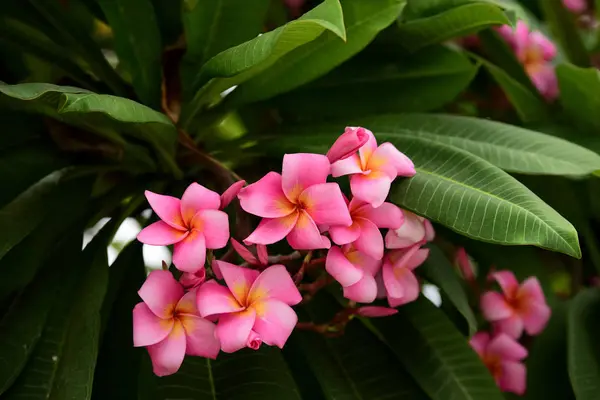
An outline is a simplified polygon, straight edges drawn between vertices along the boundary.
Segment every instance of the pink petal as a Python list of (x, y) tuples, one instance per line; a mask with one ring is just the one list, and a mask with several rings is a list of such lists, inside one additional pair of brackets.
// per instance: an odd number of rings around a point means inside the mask
[(258, 350), (262, 344), (262, 340), (258, 334), (255, 331), (251, 330), (250, 334), (247, 341), (246, 346), (254, 350)]
[(186, 315), (190, 315), (199, 316), (199, 311), (197, 307), (197, 290), (191, 290), (184, 295), (177, 304), (175, 309), (176, 313), (176, 316)]
[(239, 180), (231, 185), (220, 197), (220, 209), (222, 210), (226, 208), (238, 195), (241, 190), (247, 182), (243, 180)]
[(407, 268), (411, 270), (413, 270), (425, 262), (429, 255), (429, 249), (425, 248), (420, 248), (406, 261), (405, 268)]
[(563, 5), (570, 11), (576, 13), (583, 13), (587, 8), (587, 4), (586, 0), (563, 0)]
[(135, 347), (139, 347), (153, 345), (165, 339), (169, 334), (173, 328), (174, 318), (162, 319), (156, 316), (148, 307), (145, 303), (138, 303), (133, 310), (133, 342)]
[(462, 274), (464, 279), (468, 281), (473, 281), (475, 278), (474, 272), (474, 268), (470, 259), (464, 248), (460, 247), (456, 252), (455, 257), (455, 263), (459, 268)]
[(536, 64), (526, 67), (526, 69), (534, 85), (547, 101), (553, 101), (558, 96), (559, 92), (558, 80), (557, 79), (554, 67), (550, 64)]
[(371, 204), (374, 207), (378, 207), (382, 205), (389, 193), (392, 180), (389, 177), (382, 173), (377, 171), (372, 171), (367, 175), (352, 175), (350, 181), (352, 194), (359, 199)]
[(329, 227), (328, 231), (333, 242), (340, 245), (351, 243), (355, 241), (361, 235), (361, 230), (359, 224), (355, 223), (349, 226), (342, 226), (338, 225)]
[(519, 361), (527, 357), (528, 353), (526, 349), (513, 338), (504, 333), (500, 333), (493, 337), (487, 347), (487, 354), (498, 356), (501, 360)]
[(201, 232), (204, 237), (206, 247), (210, 249), (219, 249), (226, 246), (230, 236), (228, 215), (225, 212), (217, 210), (199, 210), (191, 221), (191, 226), (195, 229)]
[(160, 342), (148, 347), (148, 351), (150, 355), (153, 367), (153, 372), (158, 376), (163, 376), (170, 375), (178, 371), (183, 361), (186, 350), (186, 336), (181, 322), (176, 321), (171, 332), (167, 338)]
[(252, 307), (256, 310), (256, 319), (253, 330), (260, 335), (263, 342), (269, 345), (274, 345), (282, 349), (297, 323), (297, 315), (290, 306), (276, 299), (271, 299), (254, 303)]
[(519, 362), (512, 362), (508, 361), (502, 363), (502, 371), (501, 376), (498, 382), (500, 389), (506, 392), (512, 392), (519, 395), (523, 395), (526, 390), (526, 366)]
[(305, 210), (317, 224), (330, 225), (336, 225), (351, 226), (352, 220), (348, 208), (338, 184), (336, 183), (324, 183), (322, 184), (316, 184), (303, 191), (299, 197), (299, 201), (303, 205)]
[(346, 175), (362, 173), (362, 169), (359, 156), (355, 154), (345, 159), (332, 163), (331, 168), (331, 175), (334, 177), (338, 177)]
[(371, 157), (377, 148), (377, 142), (375, 137), (370, 130), (365, 129), (365, 132), (368, 136), (367, 142), (359, 149), (359, 153), (360, 161), (362, 166), (366, 167)]
[(514, 31), (513, 38), (515, 52), (518, 58), (521, 62), (525, 61), (527, 54), (526, 54), (529, 43), (529, 29), (527, 25), (523, 20), (519, 20)]
[(206, 268), (202, 268), (194, 273), (184, 272), (179, 279), (179, 283), (187, 290), (193, 289), (198, 287), (205, 281), (206, 277)]
[(275, 299), (289, 305), (296, 305), (303, 299), (295, 284), (286, 268), (282, 265), (274, 265), (267, 268), (257, 277), (252, 286), (248, 295), (248, 305), (258, 301), (263, 301)]
[(413, 270), (419, 266), (425, 261), (429, 254), (429, 249), (423, 249), (418, 245), (414, 245), (408, 249), (398, 250), (394, 250), (387, 253), (387, 258), (394, 268), (405, 268), (411, 270)]
[(484, 293), (481, 297), (480, 306), (485, 319), (489, 321), (497, 321), (511, 317), (513, 315), (513, 311), (510, 305), (507, 303), (505, 297), (498, 293), (492, 291)]
[(336, 246), (332, 246), (328, 252), (325, 265), (326, 271), (344, 287), (356, 284), (358, 282), (362, 279), (364, 273), (362, 269), (356, 266), (348, 260), (340, 248)]
[(221, 202), (220, 197), (216, 192), (212, 191), (197, 183), (191, 183), (182, 195), (181, 204), (181, 213), (183, 220), (187, 222), (191, 221), (198, 211), (205, 209), (209, 209), (218, 210)]
[(487, 351), (487, 346), (490, 341), (490, 337), (489, 333), (485, 332), (479, 332), (472, 336), (469, 342), (471, 346), (478, 354), (482, 358), (484, 357)]
[(530, 45), (540, 47), (544, 61), (551, 61), (556, 57), (557, 53), (556, 47), (553, 42), (548, 39), (545, 35), (538, 31), (534, 31), (529, 35)]
[(295, 203), (303, 191), (313, 185), (325, 183), (330, 172), (330, 163), (326, 156), (318, 154), (301, 153), (289, 154), (284, 155), (283, 160), (282, 173), (283, 191), (288, 199)]
[(398, 313), (397, 309), (379, 306), (365, 306), (357, 309), (357, 314), (361, 316), (370, 318), (379, 317), (384, 317), (393, 315)]
[(146, 190), (145, 195), (153, 211), (157, 214), (159, 218), (172, 227), (181, 230), (187, 230), (187, 229), (181, 215), (180, 206), (180, 200), (174, 197), (154, 193), (150, 191)]
[(425, 229), (425, 239), (428, 243), (429, 242), (433, 241), (435, 237), (435, 231), (432, 224), (428, 219), (424, 219), (423, 222)]
[(393, 179), (397, 176), (412, 177), (416, 172), (413, 162), (405, 155), (398, 150), (392, 143), (384, 143), (375, 150), (366, 167), (371, 170), (383, 170), (384, 166), (388, 165), (392, 166), (396, 174), (396, 176), (389, 176)]
[(520, 298), (525, 298), (527, 302), (531, 302), (544, 303), (546, 302), (544, 294), (541, 286), (538, 279), (535, 277), (529, 277), (522, 283), (519, 289), (517, 289), (517, 296)]
[(252, 265), (257, 265), (261, 264), (259, 262), (253, 254), (245, 247), (240, 243), (233, 238), (231, 238), (231, 244), (233, 248), (238, 254), (239, 256), (247, 262)]
[(382, 264), (382, 260), (378, 260), (371, 257), (357, 250), (351, 245), (347, 245), (342, 247), (342, 249), (347, 259), (354, 265), (361, 268), (364, 273), (374, 276), (380, 271)]
[(339, 160), (345, 159), (356, 153), (360, 147), (364, 145), (369, 138), (364, 128), (358, 127), (346, 127), (345, 131), (334, 143), (326, 155), (331, 163), (333, 163)]
[(361, 303), (371, 303), (376, 300), (377, 292), (377, 284), (373, 275), (368, 274), (364, 274), (362, 278), (358, 282), (354, 284), (349, 286), (343, 287), (343, 293), (344, 297), (350, 300), (355, 301)]
[(262, 244), (266, 245), (275, 243), (283, 239), (292, 231), (296, 224), (299, 216), (299, 212), (294, 212), (287, 216), (273, 219), (263, 218), (256, 229), (243, 241), (247, 244)]
[(413, 301), (417, 299), (420, 291), (419, 283), (412, 271), (406, 268), (396, 268), (387, 263), (383, 266), (383, 273), (384, 283), (386, 288), (390, 307), (396, 307)]
[(220, 343), (215, 334), (215, 324), (207, 320), (197, 316), (187, 315), (180, 317), (180, 320), (183, 325), (185, 331), (187, 344), (186, 349), (186, 354), (193, 356), (199, 356), (214, 359), (216, 358), (220, 350)]
[(199, 287), (196, 294), (197, 306), (200, 316), (205, 317), (222, 314), (233, 313), (241, 311), (244, 309), (237, 301), (229, 289), (219, 284), (215, 280), (210, 280)]
[(360, 235), (354, 243), (354, 246), (363, 253), (375, 259), (380, 260), (383, 258), (384, 246), (383, 238), (378, 228), (369, 220), (362, 218), (356, 218), (356, 222), (359, 224), (361, 231)]
[(204, 267), (206, 256), (206, 242), (203, 234), (196, 230), (192, 230), (185, 239), (175, 244), (174, 247), (172, 260), (174, 265), (181, 271), (194, 273)]
[(532, 336), (537, 335), (543, 331), (549, 321), (551, 313), (551, 309), (544, 303), (533, 302), (526, 305), (525, 311), (520, 314), (522, 319), (525, 331)]
[(221, 344), (221, 350), (227, 353), (232, 353), (246, 347), (247, 342), (256, 320), (256, 313), (254, 309), (248, 309), (236, 313), (228, 314), (221, 316), (216, 328), (216, 335), (219, 339)]
[(138, 293), (144, 302), (154, 314), (160, 318), (165, 319), (172, 318), (174, 309), (184, 293), (182, 286), (178, 283), (170, 272), (161, 270), (155, 270), (150, 273)]
[(247, 301), (248, 295), (253, 284), (259, 276), (259, 272), (255, 270), (238, 266), (224, 261), (215, 261), (215, 264), (217, 264), (229, 289), (240, 304), (244, 305), (248, 304)]
[(426, 233), (425, 226), (422, 218), (411, 212), (404, 210), (404, 222), (399, 229), (389, 231), (385, 239), (386, 247), (390, 249), (401, 249), (409, 247), (424, 240)]
[(495, 279), (500, 286), (503, 292), (507, 296), (511, 296), (515, 294), (519, 287), (519, 284), (515, 276), (511, 271), (504, 270), (502, 271), (498, 271), (490, 274), (491, 278)]
[(256, 247), (257, 255), (261, 265), (268, 265), (269, 263), (267, 247), (265, 245), (257, 244)]
[(178, 242), (185, 238), (189, 232), (174, 228), (163, 221), (158, 221), (146, 227), (138, 233), (137, 238), (140, 242), (151, 245), (162, 246), (173, 244)]
[(493, 323), (494, 333), (496, 334), (505, 333), (510, 336), (516, 339), (520, 338), (523, 332), (524, 327), (522, 318), (518, 315), (513, 315), (511, 317), (494, 322)]
[(295, 206), (286, 197), (282, 189), (282, 178), (280, 174), (274, 172), (270, 172), (255, 183), (247, 186), (240, 191), (238, 195), (242, 209), (251, 214), (266, 218), (277, 218), (286, 216), (293, 212)]
[(298, 214), (298, 218), (295, 226), (287, 236), (287, 240), (291, 247), (296, 250), (328, 249), (331, 245), (329, 240), (324, 236), (322, 236), (317, 226), (310, 216), (306, 211), (300, 211)]
[(398, 229), (403, 225), (404, 217), (402, 210), (392, 203), (385, 202), (380, 206), (376, 208), (365, 202), (353, 215), (368, 219), (379, 228), (383, 228)]

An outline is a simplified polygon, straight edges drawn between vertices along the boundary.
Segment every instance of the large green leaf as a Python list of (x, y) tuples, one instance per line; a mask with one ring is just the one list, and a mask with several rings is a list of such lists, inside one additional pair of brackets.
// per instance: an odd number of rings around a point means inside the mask
[(270, 67), (279, 59), (291, 51), (314, 40), (326, 31), (331, 31), (336, 41), (342, 41), (346, 36), (342, 11), (339, 0), (327, 0), (298, 19), (274, 30), (261, 35), (251, 40), (219, 53), (203, 66), (194, 83), (194, 90), (202, 87), (195, 95), (191, 102), (183, 109), (180, 122), (185, 129), (198, 112), (217, 100), (222, 92), (249, 79)]
[(286, 94), (274, 98), (271, 103), (284, 110), (304, 116), (326, 116), (365, 115), (386, 112), (413, 111), (426, 111), (439, 108), (456, 98), (469, 84), (478, 70), (464, 55), (443, 46), (435, 46), (409, 57), (395, 57), (394, 61), (377, 61), (369, 57), (349, 61), (317, 81)]
[(572, 122), (577, 125), (596, 134), (600, 131), (600, 116), (597, 111), (600, 106), (600, 100), (597, 95), (600, 90), (600, 74), (598, 70), (594, 68), (580, 68), (570, 64), (561, 64), (556, 69), (557, 76), (560, 90), (560, 101), (566, 112), (571, 118)]
[(162, 54), (161, 37), (154, 10), (151, 0), (97, 0), (113, 32), (115, 44), (115, 50), (124, 69), (130, 74), (134, 88), (139, 99), (145, 104), (155, 109), (159, 109), (161, 96), (161, 58)]
[(453, 38), (475, 33), (490, 26), (509, 24), (509, 21), (503, 11), (498, 7), (492, 4), (484, 3), (472, 3), (459, 6), (429, 17), (409, 21), (400, 25), (399, 33), (402, 46), (411, 51), (412, 51)]
[(570, 307), (568, 317), (568, 360), (569, 374), (574, 391), (578, 400), (587, 400), (598, 399), (600, 395), (600, 346), (597, 339), (600, 332), (600, 289), (592, 287), (577, 294)]
[(164, 115), (129, 99), (92, 93), (83, 89), (42, 83), (26, 83), (15, 85), (0, 84), (0, 102), (4, 102), (10, 107), (49, 116), (64, 122), (93, 132), (115, 143), (123, 143), (122, 133), (151, 144), (165, 166), (174, 172), (180, 173), (173, 157), (177, 140), (177, 130), (168, 118)]
[(492, 377), (477, 355), (470, 347), (466, 338), (461, 335), (443, 313), (426, 299), (422, 297), (416, 301), (400, 308), (398, 314), (392, 317), (373, 319), (370, 322), (407, 370), (433, 400), (460, 399), (471, 400), (499, 400), (503, 398)]
[(422, 276), (430, 282), (440, 288), (446, 297), (467, 322), (470, 334), (474, 334), (477, 329), (477, 322), (469, 303), (466, 293), (460, 278), (456, 273), (453, 266), (438, 247), (433, 245), (429, 245), (429, 256), (425, 262), (416, 270), (418, 275)]

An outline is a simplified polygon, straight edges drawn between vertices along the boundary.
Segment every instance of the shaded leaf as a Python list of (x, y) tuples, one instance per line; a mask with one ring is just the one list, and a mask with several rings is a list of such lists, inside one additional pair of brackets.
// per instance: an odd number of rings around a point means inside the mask
[(596, 112), (600, 106), (600, 100), (597, 95), (600, 90), (600, 74), (598, 70), (594, 68), (581, 68), (568, 64), (561, 64), (556, 69), (557, 76), (560, 90), (560, 101), (564, 109), (571, 119), (573, 123), (595, 134), (600, 130), (600, 115)]

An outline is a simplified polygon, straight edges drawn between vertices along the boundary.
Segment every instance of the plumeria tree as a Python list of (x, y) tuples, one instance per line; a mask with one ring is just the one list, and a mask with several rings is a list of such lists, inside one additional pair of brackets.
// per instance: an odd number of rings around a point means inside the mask
[[(599, 153), (600, 31), (598, 1), (566, 0), (6, 0), (0, 4), (0, 179), (0, 399), (357, 399), (597, 399), (600, 392), (600, 260)], [(118, 233), (135, 225), (134, 239), (124, 245)], [(158, 259), (149, 253), (156, 248), (168, 249)]]

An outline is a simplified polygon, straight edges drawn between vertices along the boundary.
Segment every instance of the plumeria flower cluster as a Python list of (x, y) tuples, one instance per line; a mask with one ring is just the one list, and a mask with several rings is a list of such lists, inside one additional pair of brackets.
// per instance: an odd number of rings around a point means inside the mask
[[(395, 314), (395, 307), (416, 300), (421, 289), (413, 270), (425, 261), (429, 251), (422, 246), (434, 238), (433, 227), (428, 220), (385, 201), (395, 178), (413, 176), (416, 171), (410, 159), (389, 143), (378, 145), (373, 134), (362, 127), (349, 127), (336, 141), (326, 155), (302, 153), (284, 155), (281, 172), (270, 172), (256, 182), (246, 186), (244, 181), (235, 182), (222, 196), (196, 183), (191, 184), (180, 199), (147, 191), (145, 195), (159, 220), (139, 232), (138, 240), (149, 245), (173, 245), (173, 264), (179, 272), (177, 280), (168, 270), (152, 272), (138, 293), (143, 301), (134, 308), (134, 346), (147, 347), (156, 374), (161, 376), (176, 373), (186, 355), (215, 358), (220, 351), (229, 353), (248, 348), (256, 350), (263, 344), (282, 348), (299, 321), (292, 307), (304, 300), (299, 289), (313, 292), (335, 279), (342, 287), (344, 296), (351, 301), (337, 322), (342, 327), (352, 316), (379, 317)], [(241, 243), (230, 237), (228, 214), (222, 210), (236, 197), (243, 211), (262, 218), (255, 230)], [(246, 261), (240, 265), (231, 264), (231, 259), (212, 259), (211, 253), (228, 245)], [(319, 273), (327, 279), (301, 284), (305, 268), (320, 264), (324, 269)], [(282, 256), (269, 256), (267, 246), (285, 240), (295, 252)], [(327, 179), (349, 175), (351, 198), (346, 198), (338, 184)], [(355, 305), (373, 303), (378, 298), (387, 298), (389, 307)], [(312, 252), (321, 252), (323, 256), (311, 262)], [(296, 259), (303, 263), (292, 276)], [(384, 237), (380, 229), (388, 229)]]
[[(502, 270), (493, 272), (489, 275), (490, 280), (497, 283), (501, 291), (487, 291), (480, 296), (480, 307), (484, 317), (491, 325), (490, 332), (480, 331), (471, 338), (470, 343), (489, 370), (501, 390), (521, 395), (525, 393), (526, 387), (526, 368), (523, 362), (528, 354), (527, 350), (519, 341), (522, 337), (524, 332), (530, 336), (538, 335), (543, 331), (550, 317), (551, 311), (547, 304), (539, 281), (534, 277), (529, 277), (520, 284), (511, 271)], [(464, 249), (460, 249), (457, 253), (457, 259), (460, 270), (468, 281), (474, 282), (474, 268)]]

